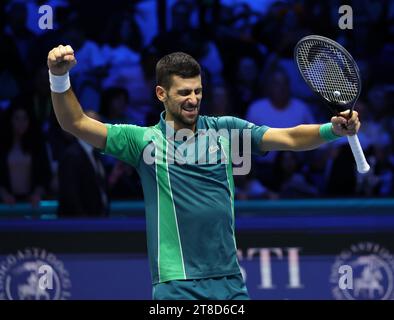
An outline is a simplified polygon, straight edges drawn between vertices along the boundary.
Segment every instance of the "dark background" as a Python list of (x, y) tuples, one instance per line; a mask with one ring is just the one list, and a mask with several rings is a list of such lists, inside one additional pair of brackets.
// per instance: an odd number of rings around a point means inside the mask
[[(113, 123), (129, 123), (147, 126), (157, 123), (162, 107), (154, 96), (154, 67), (159, 58), (172, 51), (184, 51), (194, 56), (203, 66), (204, 95), (202, 113), (212, 115), (232, 115), (248, 119), (256, 124), (283, 127), (304, 123), (325, 123), (331, 118), (329, 112), (304, 84), (292, 59), (293, 49), (298, 39), (309, 34), (320, 34), (338, 41), (350, 51), (359, 65), (363, 79), (363, 90), (356, 108), (359, 112), (362, 126), (359, 136), (372, 169), (368, 175), (358, 176), (346, 139), (325, 146), (316, 151), (300, 153), (273, 153), (265, 158), (255, 158), (250, 175), (236, 178), (236, 197), (241, 200), (259, 199), (331, 197), (391, 197), (393, 193), (393, 75), (394, 63), (392, 57), (394, 47), (393, 4), (389, 1), (351, 1), (347, 3), (353, 7), (353, 29), (341, 30), (338, 25), (340, 1), (163, 1), (121, 1), (101, 2), (68, 0), (64, 1), (8, 1), (1, 3), (0, 36), (1, 49), (0, 76), (1, 161), (0, 186), (2, 190), (0, 200), (6, 203), (22, 201), (34, 202), (31, 196), (38, 195), (39, 199), (57, 199), (58, 188), (59, 164), (73, 138), (61, 130), (54, 116), (51, 104), (46, 63), (48, 51), (59, 44), (70, 45), (75, 49), (78, 65), (71, 73), (72, 85), (84, 109), (97, 111), (102, 121)], [(103, 160), (109, 185), (109, 194), (112, 200), (143, 199), (138, 176), (132, 168), (106, 156)], [(9, 165), (6, 160), (14, 146), (14, 130), (26, 130), (22, 150), (25, 155), (31, 154), (38, 164), (33, 164), (30, 179), (20, 182), (23, 186), (16, 193), (8, 181)], [(288, 96), (287, 113), (282, 117), (280, 111), (269, 116), (264, 113), (272, 94), (270, 83), (275, 85), (279, 95)], [(38, 22), (44, 15), (37, 12), (41, 4), (50, 4), (53, 9), (53, 29), (39, 29)], [(12, 124), (13, 109), (25, 108), (28, 120), (27, 129), (19, 129), (21, 121)]]

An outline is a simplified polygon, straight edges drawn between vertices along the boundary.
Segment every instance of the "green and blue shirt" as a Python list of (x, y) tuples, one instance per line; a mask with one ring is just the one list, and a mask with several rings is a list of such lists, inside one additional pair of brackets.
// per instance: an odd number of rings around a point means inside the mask
[[(232, 138), (231, 134), (222, 134), (236, 128), (239, 136), (243, 135), (245, 129), (249, 129), (252, 153), (260, 153), (259, 144), (268, 127), (255, 125), (235, 117), (215, 117), (199, 116), (195, 134), (180, 140), (174, 138), (175, 132), (164, 120), (165, 113), (163, 112), (159, 123), (151, 127), (141, 127), (133, 125), (116, 125), (106, 124), (108, 131), (106, 146), (104, 152), (130, 164), (135, 167), (140, 176), (143, 188), (145, 204), (148, 252), (153, 284), (174, 280), (208, 278), (236, 274), (240, 272), (237, 255), (234, 226), (234, 190), (231, 142)], [(183, 163), (180, 159), (186, 159)]]

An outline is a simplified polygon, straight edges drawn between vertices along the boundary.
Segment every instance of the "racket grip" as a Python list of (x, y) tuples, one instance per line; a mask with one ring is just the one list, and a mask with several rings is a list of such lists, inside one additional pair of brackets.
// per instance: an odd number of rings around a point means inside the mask
[(369, 164), (367, 162), (361, 146), (357, 135), (353, 135), (351, 136), (347, 136), (348, 140), (357, 165), (357, 169), (359, 173), (363, 174), (368, 172), (370, 168)]

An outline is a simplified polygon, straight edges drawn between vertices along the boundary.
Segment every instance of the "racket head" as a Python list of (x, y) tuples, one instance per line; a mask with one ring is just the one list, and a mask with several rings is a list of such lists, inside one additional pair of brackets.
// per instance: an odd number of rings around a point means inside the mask
[(354, 105), (360, 95), (362, 85), (359, 68), (350, 53), (342, 46), (333, 40), (319, 35), (312, 35), (302, 38), (296, 45), (294, 51), (294, 59), (302, 76), (309, 87), (325, 101), (335, 114), (348, 109), (353, 110)]

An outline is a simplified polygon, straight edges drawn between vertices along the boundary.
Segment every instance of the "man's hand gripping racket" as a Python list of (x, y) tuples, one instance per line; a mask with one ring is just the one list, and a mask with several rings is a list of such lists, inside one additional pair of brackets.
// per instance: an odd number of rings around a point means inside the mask
[(316, 35), (312, 35), (303, 38), (297, 43), (294, 53), (294, 57), (301, 74), (311, 89), (323, 99), (336, 116), (332, 121), (334, 133), (341, 135), (347, 135), (348, 140), (356, 162), (358, 172), (365, 173), (369, 171), (370, 167), (366, 160), (358, 138), (356, 134), (360, 124), (357, 118), (357, 113), (352, 111), (361, 91), (361, 79), (359, 70), (357, 64), (347, 50), (331, 39)]

